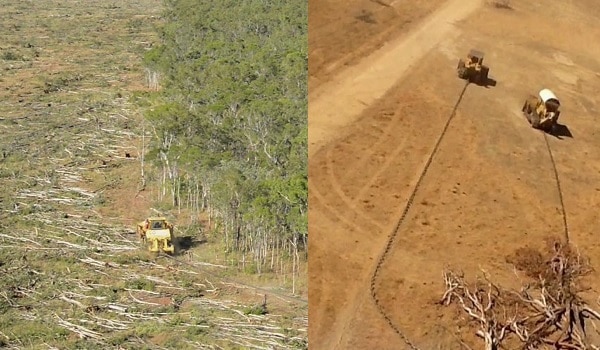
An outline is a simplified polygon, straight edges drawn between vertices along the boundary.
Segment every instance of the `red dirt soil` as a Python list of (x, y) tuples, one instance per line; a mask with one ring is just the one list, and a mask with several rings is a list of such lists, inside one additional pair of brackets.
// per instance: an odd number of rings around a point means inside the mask
[[(600, 101), (595, 92), (600, 89), (600, 46), (591, 45), (600, 35), (600, 29), (595, 23), (600, 7), (593, 1), (547, 3), (544, 7), (527, 1), (510, 1), (511, 9), (501, 9), (486, 1), (431, 1), (408, 5), (397, 1), (386, 7), (374, 1), (356, 0), (351, 2), (310, 0), (309, 8), (309, 74), (309, 204), (309, 345), (311, 349), (409, 349), (378, 311), (369, 291), (374, 269), (464, 84), (455, 74), (456, 62), (472, 48), (486, 52), (485, 61), (498, 85), (487, 88), (469, 85), (390, 252), (386, 257), (375, 284), (384, 311), (418, 349), (460, 349), (459, 336), (474, 349), (482, 348), (482, 342), (474, 337), (464, 314), (435, 304), (444, 293), (442, 271), (447, 264), (465, 271), (467, 279), (474, 278), (481, 267), (506, 287), (516, 287), (513, 269), (506, 258), (522, 247), (541, 248), (548, 234), (563, 234), (560, 200), (551, 162), (541, 133), (532, 129), (520, 112), (524, 99), (543, 88), (551, 88), (563, 102), (560, 123), (567, 126), (573, 137), (547, 137), (556, 161), (566, 209), (571, 241), (600, 270), (600, 243), (595, 233), (600, 214), (597, 209), (600, 198), (600, 131), (596, 122)], [(367, 89), (349, 78), (357, 75), (357, 67), (370, 69), (368, 64), (383, 56), (401, 44), (413, 63), (404, 73), (392, 65), (373, 68), (372, 75), (388, 69), (396, 83), (371, 102), (358, 104)], [(450, 18), (452, 30), (437, 29), (438, 38), (423, 28), (434, 7), (453, 15), (453, 6), (474, 5), (466, 19)], [(424, 51), (405, 39), (418, 30), (419, 43), (430, 41), (431, 47), (422, 57), (414, 53)], [(588, 279), (591, 297), (600, 295), (600, 273), (594, 272)], [(367, 21), (355, 18), (364, 11), (372, 13)], [(349, 100), (347, 104), (335, 103), (332, 96), (343, 90), (336, 98)], [(382, 87), (374, 83), (367, 87), (371, 93)]]

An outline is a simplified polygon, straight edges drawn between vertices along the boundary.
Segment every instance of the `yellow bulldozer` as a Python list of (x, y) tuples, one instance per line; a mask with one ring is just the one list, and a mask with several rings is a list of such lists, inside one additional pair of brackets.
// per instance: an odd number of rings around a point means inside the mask
[(162, 251), (166, 253), (173, 254), (175, 253), (173, 225), (167, 221), (165, 217), (150, 217), (137, 225), (137, 232), (143, 242), (147, 244), (150, 251), (153, 252), (158, 252)]
[(548, 132), (552, 132), (555, 130), (560, 113), (559, 109), (560, 105), (560, 102), (554, 93), (548, 89), (543, 89), (539, 91), (538, 96), (530, 95), (525, 101), (522, 110), (530, 124), (534, 128)]
[(487, 85), (488, 79), (489, 67), (483, 65), (484, 53), (480, 51), (471, 49), (468, 54), (466, 59), (459, 59), (457, 67), (457, 73), (459, 78), (466, 80), (470, 82), (482, 85)]

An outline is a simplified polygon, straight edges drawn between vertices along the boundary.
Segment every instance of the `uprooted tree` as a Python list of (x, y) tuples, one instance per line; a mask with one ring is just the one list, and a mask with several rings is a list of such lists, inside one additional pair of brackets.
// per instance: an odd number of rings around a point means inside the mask
[(587, 304), (579, 295), (583, 290), (581, 278), (591, 271), (590, 263), (568, 244), (564, 244), (559, 240), (553, 240), (544, 254), (532, 249), (526, 248), (521, 249), (514, 264), (516, 274), (518, 269), (531, 280), (518, 290), (505, 289), (492, 282), (486, 272), (472, 284), (466, 282), (462, 272), (458, 273), (446, 269), (443, 274), (446, 290), (440, 302), (444, 305), (456, 304), (466, 312), (476, 329), (476, 335), (484, 340), (486, 350), (495, 350), (508, 347), (527, 350), (540, 349), (558, 349), (585, 350), (600, 349), (600, 330), (596, 328), (595, 320), (600, 320), (600, 313)]

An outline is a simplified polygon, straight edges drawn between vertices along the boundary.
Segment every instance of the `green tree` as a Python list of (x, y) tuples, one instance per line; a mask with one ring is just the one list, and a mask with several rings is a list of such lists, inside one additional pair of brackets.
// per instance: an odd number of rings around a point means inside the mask
[(184, 206), (209, 213), (211, 220), (219, 223), (226, 249), (252, 255), (258, 271), (275, 268), (282, 255), (295, 256), (306, 250), (307, 228), (307, 7), (306, 1), (268, 2), (255, 0), (228, 1), (165, 0), (164, 24), (158, 29), (162, 43), (145, 54), (145, 63), (148, 69), (160, 73), (161, 105), (146, 114), (154, 127), (155, 139), (147, 157), (154, 160), (162, 171), (159, 185), (164, 198), (171, 198), (174, 205)]

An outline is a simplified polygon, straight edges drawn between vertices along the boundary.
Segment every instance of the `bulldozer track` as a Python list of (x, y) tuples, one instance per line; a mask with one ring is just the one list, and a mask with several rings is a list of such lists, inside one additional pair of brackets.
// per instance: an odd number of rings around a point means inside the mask
[(554, 174), (557, 186), (557, 189), (561, 208), (563, 223), (564, 230), (564, 234), (566, 242), (569, 242), (570, 237), (569, 236), (569, 230), (566, 211), (563, 196), (562, 188), (559, 176), (557, 167), (550, 144), (548, 140), (548, 137), (546, 132), (541, 131), (543, 134), (544, 139), (548, 152), (553, 169)]
[(444, 137), (452, 120), (456, 114), (457, 109), (467, 89), (469, 82), (466, 82), (460, 93), (458, 98), (429, 156), (428, 157), (424, 167), (419, 176), (417, 181), (395, 226), (386, 244), (384, 251), (380, 256), (370, 280), (370, 294), (377, 307), (378, 312), (380, 313), (394, 331), (405, 343), (411, 350), (421, 350), (416, 346), (410, 340), (392, 320), (381, 303), (377, 293), (376, 283), (383, 265), (395, 242), (401, 227), (406, 218), (408, 213), (412, 206), (415, 197), (424, 179)]
[(357, 202), (359, 201), (361, 192), (354, 198), (349, 197), (344, 191), (336, 179), (333, 168), (330, 164), (333, 164), (331, 152), (331, 148), (326, 152), (327, 162), (327, 167), (326, 171), (330, 179), (330, 183), (333, 190), (347, 207), (359, 216), (365, 219), (369, 224), (374, 226), (379, 229), (383, 229), (382, 224), (365, 214), (361, 210), (357, 210)]
[(299, 304), (306, 305), (308, 304), (308, 300), (297, 297), (292, 296), (279, 292), (248, 284), (244, 283), (238, 281), (203, 269), (196, 265), (178, 258), (174, 256), (168, 255), (162, 255), (169, 259), (190, 267), (197, 271), (201, 271), (202, 273), (210, 276), (214, 278), (234, 284), (263, 293), (269, 295), (277, 297), (281, 299)]

